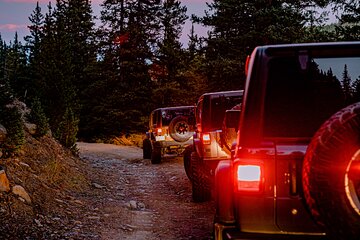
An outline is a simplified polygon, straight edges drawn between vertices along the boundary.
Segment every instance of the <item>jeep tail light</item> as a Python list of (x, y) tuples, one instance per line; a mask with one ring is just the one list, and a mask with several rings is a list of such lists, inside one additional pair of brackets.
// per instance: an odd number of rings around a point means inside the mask
[(237, 190), (240, 191), (258, 192), (261, 190), (263, 170), (262, 171), (262, 166), (257, 164), (239, 164), (238, 166), (237, 164), (236, 178)]
[(209, 145), (211, 142), (210, 134), (206, 133), (207, 134), (202, 134), (202, 141), (204, 145)]

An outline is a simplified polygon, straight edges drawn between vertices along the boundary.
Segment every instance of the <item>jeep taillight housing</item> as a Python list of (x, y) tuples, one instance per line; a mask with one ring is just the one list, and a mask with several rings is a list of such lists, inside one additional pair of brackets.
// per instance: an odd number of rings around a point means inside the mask
[(235, 164), (235, 181), (236, 189), (237, 191), (248, 192), (258, 192), (262, 191), (263, 181), (263, 166), (262, 162), (244, 162), (246, 161)]
[(209, 145), (211, 142), (210, 134), (208, 133), (203, 133), (202, 136), (202, 143), (205, 145)]

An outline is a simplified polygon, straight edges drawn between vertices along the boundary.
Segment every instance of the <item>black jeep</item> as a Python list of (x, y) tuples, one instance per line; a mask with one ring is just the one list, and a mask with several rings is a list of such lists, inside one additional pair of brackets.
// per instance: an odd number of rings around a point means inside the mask
[(320, 238), (343, 239), (360, 239), (360, 103), (355, 103), (360, 101), (360, 42), (341, 42), (337, 43), (318, 43), (263, 46), (255, 48), (250, 59), (243, 101), (241, 107), (237, 142), (233, 159), (219, 162), (215, 175), (215, 198), (216, 212), (214, 228), (215, 239), (241, 239), (261, 236), (267, 239), (281, 239), (288, 238), (305, 239)]
[[(219, 161), (230, 158), (230, 149), (232, 144), (229, 142), (236, 140), (236, 134), (230, 134), (230, 131), (225, 130), (224, 118), (226, 110), (232, 109), (235, 106), (239, 105), (242, 100), (243, 90), (238, 90), (236, 91), (229, 91), (206, 93), (199, 98), (196, 108), (196, 132), (193, 139), (193, 145), (188, 147), (185, 151), (184, 156), (184, 164), (185, 170), (192, 184), (192, 197), (195, 202), (200, 202), (208, 200), (211, 198), (211, 191), (214, 171)], [(231, 140), (231, 136), (234, 138)]]
[(151, 159), (152, 164), (160, 163), (164, 154), (169, 154), (176, 153), (177, 155), (182, 154), (186, 146), (190, 145), (192, 143), (192, 139), (194, 132), (195, 116), (194, 118), (195, 106), (181, 106), (177, 107), (169, 107), (156, 109), (151, 112), (149, 122), (149, 129), (143, 142), (143, 159)]

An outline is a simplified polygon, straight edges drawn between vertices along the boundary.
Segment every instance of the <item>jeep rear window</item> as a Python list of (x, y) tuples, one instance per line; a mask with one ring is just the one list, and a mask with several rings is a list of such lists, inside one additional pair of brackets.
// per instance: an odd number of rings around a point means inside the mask
[(178, 109), (169, 109), (163, 110), (161, 111), (162, 121), (162, 126), (168, 126), (172, 120), (173, 119), (178, 116), (186, 116), (191, 117), (189, 116), (194, 116), (194, 108), (180, 108)]
[(230, 110), (231, 109), (238, 104), (240, 104), (242, 99), (242, 96), (238, 95), (239, 96), (222, 96), (218, 97), (218, 96), (211, 99), (211, 117), (210, 115), (211, 122), (211, 126), (208, 127), (212, 130), (218, 130), (222, 129), (222, 126), (226, 110)]
[(310, 58), (306, 70), (299, 62), (298, 57), (294, 56), (292, 57), (275, 57), (270, 60), (268, 66), (268, 78), (264, 108), (264, 136), (269, 137), (312, 137), (318, 128), (329, 118), (335, 113), (344, 107), (352, 103), (360, 100), (360, 57), (318, 58)]

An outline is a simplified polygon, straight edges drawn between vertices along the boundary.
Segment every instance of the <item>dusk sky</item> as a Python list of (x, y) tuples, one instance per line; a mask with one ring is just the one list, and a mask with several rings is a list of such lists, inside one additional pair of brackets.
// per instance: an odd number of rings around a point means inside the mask
[[(27, 26), (31, 23), (28, 18), (32, 13), (36, 6), (37, 0), (0, 0), (0, 32), (2, 39), (9, 43), (9, 41), (13, 41), (16, 31), (18, 34), (19, 40), (24, 43), (23, 37), (29, 34)], [(192, 14), (203, 15), (205, 10), (207, 9), (206, 2), (210, 2), (210, 0), (180, 0), (188, 8), (187, 15), (189, 16)], [(186, 45), (188, 41), (187, 35), (189, 34), (191, 26), (190, 22), (187, 22), (184, 26), (183, 35), (180, 39), (182, 43)], [(98, 15), (101, 9), (99, 5), (104, 1), (102, 0), (92, 0), (93, 10), (94, 14)], [(38, 0), (43, 14), (47, 13), (47, 5), (50, 0)], [(196, 35), (197, 34), (202, 36), (206, 34), (206, 30), (200, 26), (195, 26)], [(55, 0), (51, 0), (53, 6), (55, 6)]]

